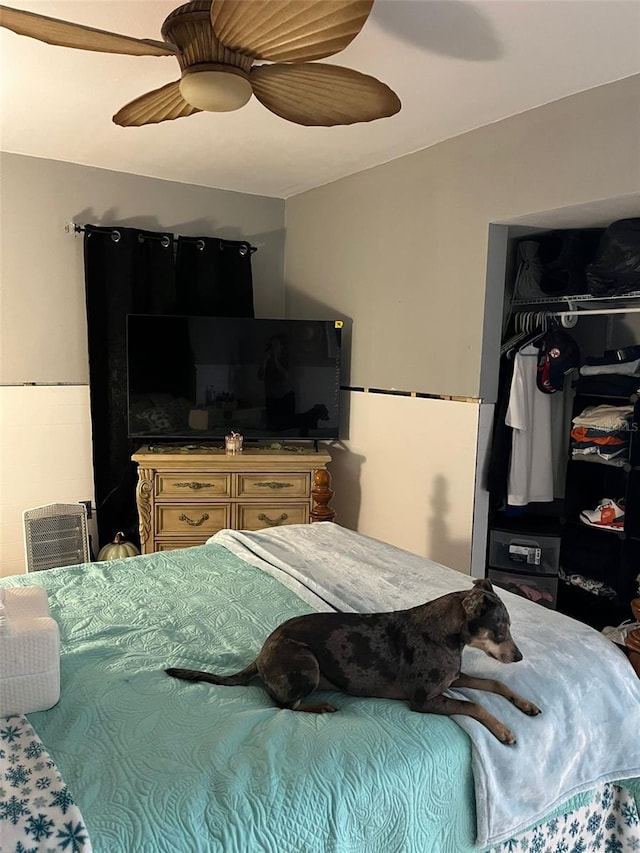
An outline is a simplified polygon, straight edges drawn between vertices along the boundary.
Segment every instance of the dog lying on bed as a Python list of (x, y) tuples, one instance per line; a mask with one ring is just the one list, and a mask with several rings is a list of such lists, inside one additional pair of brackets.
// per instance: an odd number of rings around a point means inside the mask
[(462, 651), (465, 646), (481, 649), (489, 656), (505, 663), (521, 661), (522, 655), (511, 637), (508, 611), (487, 579), (474, 581), (473, 589), (448, 594), (422, 605), (410, 609), (383, 613), (315, 613), (290, 619), (274, 630), (266, 640), (257, 658), (241, 672), (227, 676), (186, 669), (169, 668), (165, 671), (171, 676), (188, 681), (203, 681), (226, 686), (247, 685), (255, 675), (260, 677), (268, 694), (278, 706), (296, 711), (324, 713), (337, 711), (334, 706), (326, 702), (308, 703), (302, 700), (316, 689), (337, 690), (356, 696), (407, 700), (413, 711), (445, 715), (462, 714), (474, 718), (488, 728), (497, 739), (506, 744), (516, 743), (512, 732), (478, 703), (459, 700), (443, 695), (448, 688), (464, 687), (492, 692), (503, 696), (530, 717), (539, 714), (540, 709), (497, 680), (472, 677), (460, 672)]

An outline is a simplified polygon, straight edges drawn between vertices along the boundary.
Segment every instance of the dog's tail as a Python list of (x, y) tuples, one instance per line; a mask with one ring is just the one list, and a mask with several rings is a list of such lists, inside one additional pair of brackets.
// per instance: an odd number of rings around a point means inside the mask
[(169, 668), (164, 671), (169, 675), (176, 678), (193, 682), (200, 682), (202, 681), (219, 685), (232, 686), (247, 685), (257, 673), (257, 666), (255, 661), (241, 671), (228, 676), (222, 676), (201, 671), (177, 668)]

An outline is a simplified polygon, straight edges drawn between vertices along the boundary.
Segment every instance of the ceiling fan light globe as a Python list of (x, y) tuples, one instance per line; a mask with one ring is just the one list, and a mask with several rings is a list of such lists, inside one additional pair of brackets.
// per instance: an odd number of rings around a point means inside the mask
[(179, 85), (180, 92), (185, 101), (195, 108), (205, 111), (220, 112), (237, 110), (245, 105), (249, 100), (252, 94), (252, 88), (246, 76), (231, 72), (216, 70), (201, 70), (184, 74)]

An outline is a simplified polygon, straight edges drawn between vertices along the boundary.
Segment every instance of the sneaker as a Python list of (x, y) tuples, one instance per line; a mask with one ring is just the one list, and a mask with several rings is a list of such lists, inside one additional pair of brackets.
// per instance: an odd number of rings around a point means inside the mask
[(580, 521), (590, 526), (609, 530), (620, 531), (624, 528), (625, 509), (624, 501), (620, 500), (616, 502), (612, 499), (607, 498), (602, 500), (598, 506), (592, 510), (583, 510), (580, 514)]

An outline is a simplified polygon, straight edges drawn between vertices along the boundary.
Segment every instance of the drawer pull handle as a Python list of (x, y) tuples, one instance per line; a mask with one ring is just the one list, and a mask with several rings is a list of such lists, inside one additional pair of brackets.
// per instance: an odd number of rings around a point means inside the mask
[(174, 484), (176, 488), (187, 488), (193, 490), (198, 490), (202, 489), (209, 488), (215, 489), (215, 483), (197, 482), (179, 482)]
[(204, 512), (199, 520), (193, 520), (183, 513), (179, 516), (179, 520), (185, 522), (191, 526), (196, 527), (200, 526), (209, 519), (209, 514)]
[(283, 523), (288, 519), (288, 513), (283, 513), (276, 519), (271, 519), (265, 514), (261, 512), (258, 516), (258, 520), (265, 522), (269, 526), (278, 526)]
[(255, 485), (258, 487), (269, 488), (273, 490), (280, 489), (289, 488), (293, 486), (293, 483), (280, 482), (274, 481), (268, 482), (257, 482)]

